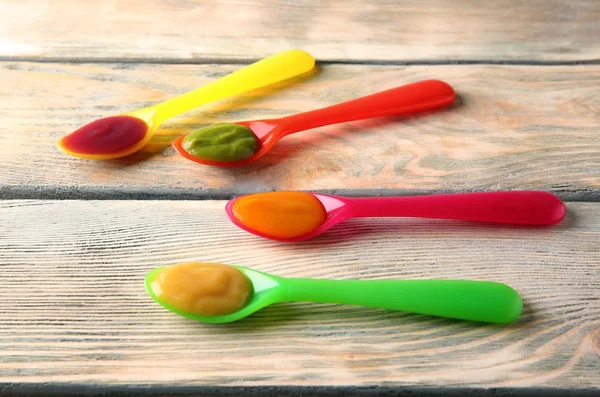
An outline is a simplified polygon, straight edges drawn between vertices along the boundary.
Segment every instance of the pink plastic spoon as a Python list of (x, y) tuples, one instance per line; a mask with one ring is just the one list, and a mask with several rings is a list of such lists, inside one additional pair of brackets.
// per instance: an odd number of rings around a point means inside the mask
[[(239, 197), (228, 202), (226, 206), (226, 212), (231, 221), (239, 227), (258, 236), (280, 241), (294, 242), (306, 240), (319, 235), (339, 223), (352, 218), (371, 217), (411, 217), (458, 220), (537, 226), (556, 224), (562, 220), (566, 213), (566, 207), (560, 199), (551, 193), (540, 191), (507, 191), (505, 192), (489, 192), (435, 195), (425, 196), (349, 198), (312, 193), (305, 193), (313, 195), (322, 203), (327, 215), (324, 222), (311, 232), (291, 238), (280, 238), (252, 229), (236, 218), (232, 208)], [(286, 219), (280, 218), (280, 222), (285, 223)]]

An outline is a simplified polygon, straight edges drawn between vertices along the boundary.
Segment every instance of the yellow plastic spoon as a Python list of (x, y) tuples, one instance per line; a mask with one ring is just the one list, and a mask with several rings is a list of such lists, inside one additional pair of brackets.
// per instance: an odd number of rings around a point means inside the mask
[(75, 157), (94, 160), (106, 160), (126, 156), (137, 151), (147, 144), (157, 129), (165, 120), (205, 104), (279, 82), (310, 71), (316, 63), (311, 55), (301, 50), (290, 50), (266, 58), (197, 89), (152, 106), (119, 115), (96, 120), (59, 139), (58, 146), (65, 153)]

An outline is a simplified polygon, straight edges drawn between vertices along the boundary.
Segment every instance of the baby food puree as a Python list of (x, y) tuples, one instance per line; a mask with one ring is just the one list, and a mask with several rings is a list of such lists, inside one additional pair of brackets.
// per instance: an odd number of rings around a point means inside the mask
[(234, 123), (219, 123), (194, 131), (182, 139), (182, 146), (185, 151), (194, 156), (206, 160), (227, 162), (243, 160), (250, 157), (255, 154), (260, 144), (259, 140), (250, 128)]
[(223, 315), (235, 312), (243, 308), (251, 298), (253, 291), (252, 283), (244, 274), (234, 267), (221, 264), (201, 263), (194, 262), (175, 265), (163, 268), (151, 283), (152, 292), (164, 302), (178, 310), (199, 315)]
[(99, 119), (80, 128), (59, 140), (59, 145), (68, 150), (78, 153), (95, 155), (102, 154), (109, 154), (118, 153), (128, 149), (140, 142), (146, 134), (148, 129), (147, 123), (139, 118), (123, 115)]
[(233, 201), (231, 210), (235, 218), (246, 227), (267, 235), (279, 238), (294, 238), (311, 232), (325, 222), (327, 214), (323, 205), (313, 194), (302, 192), (267, 192), (243, 196)]

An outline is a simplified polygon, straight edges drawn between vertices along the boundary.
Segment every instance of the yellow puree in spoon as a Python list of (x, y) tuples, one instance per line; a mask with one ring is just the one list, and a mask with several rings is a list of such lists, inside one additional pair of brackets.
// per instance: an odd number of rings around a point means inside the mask
[(151, 284), (151, 288), (154, 294), (168, 304), (181, 311), (201, 315), (209, 316), (230, 314), (239, 310), (245, 306), (251, 298), (253, 291), (252, 283), (244, 274), (234, 267), (221, 264), (199, 263), (185, 263), (166, 267), (160, 271)]

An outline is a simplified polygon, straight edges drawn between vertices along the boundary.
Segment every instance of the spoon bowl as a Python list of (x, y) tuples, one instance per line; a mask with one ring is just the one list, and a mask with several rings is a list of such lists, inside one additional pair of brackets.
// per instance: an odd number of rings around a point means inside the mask
[(290, 134), (323, 126), (370, 118), (413, 113), (439, 108), (448, 105), (453, 102), (455, 95), (453, 88), (446, 83), (438, 80), (425, 80), (384, 91), (321, 109), (310, 111), (276, 119), (268, 119), (230, 123), (249, 127), (260, 143), (255, 153), (249, 157), (244, 159), (231, 161), (217, 161), (195, 156), (186, 151), (182, 143), (184, 137), (177, 138), (173, 143), (174, 148), (185, 158), (204, 165), (224, 167), (233, 167), (246, 165), (263, 157), (281, 139)]
[(522, 300), (517, 292), (505, 284), (485, 281), (451, 280), (337, 280), (294, 278), (283, 278), (243, 267), (233, 266), (250, 279), (254, 292), (244, 307), (235, 312), (223, 315), (206, 316), (183, 311), (166, 303), (154, 292), (153, 282), (163, 268), (154, 269), (147, 274), (145, 281), (145, 287), (151, 298), (168, 310), (192, 320), (208, 323), (227, 323), (242, 319), (269, 305), (281, 302), (302, 301), (354, 305), (431, 315), (466, 320), (496, 323), (505, 323), (513, 321), (518, 318), (522, 310)]
[(158, 274), (164, 268), (158, 268), (154, 269), (147, 274), (145, 280), (145, 288), (150, 297), (166, 309), (187, 318), (197, 321), (207, 323), (225, 323), (237, 321), (252, 314), (261, 309), (277, 302), (281, 300), (280, 280), (278, 277), (251, 269), (237, 266), (232, 266), (240, 271), (251, 280), (253, 288), (253, 293), (249, 301), (246, 306), (236, 312), (224, 315), (212, 316), (200, 315), (183, 311), (163, 301), (154, 292), (152, 288), (152, 283)]
[(240, 197), (228, 201), (225, 207), (225, 210), (228, 217), (236, 226), (246, 231), (261, 237), (286, 242), (298, 242), (310, 239), (323, 233), (337, 224), (353, 217), (352, 212), (349, 208), (348, 198), (314, 193), (308, 193), (317, 198), (323, 206), (327, 215), (325, 220), (321, 225), (310, 232), (296, 237), (286, 238), (274, 237), (268, 234), (249, 227), (238, 219), (235, 215), (233, 208), (236, 202)]
[(157, 112), (156, 106), (151, 108), (140, 109), (126, 114), (98, 119), (81, 127), (72, 133), (60, 138), (57, 144), (60, 150), (71, 156), (91, 160), (106, 160), (123, 157), (136, 152), (148, 143), (160, 125), (156, 116)]
[(251, 156), (245, 159), (236, 161), (218, 161), (206, 159), (194, 156), (184, 149), (182, 140), (186, 137), (181, 135), (175, 139), (172, 144), (176, 151), (185, 158), (194, 162), (211, 166), (226, 167), (236, 167), (246, 165), (255, 161), (263, 157), (282, 137), (286, 135), (285, 130), (285, 124), (278, 119), (260, 120), (229, 123), (249, 127), (260, 143), (257, 151)]
[[(507, 191), (497, 192), (466, 193), (424, 196), (351, 198), (313, 193), (304, 193), (318, 198), (326, 212), (326, 218), (321, 224), (310, 232), (298, 236), (282, 238), (248, 226), (236, 216), (235, 205), (243, 196), (228, 201), (225, 208), (227, 216), (234, 224), (242, 229), (258, 236), (284, 242), (299, 242), (318, 236), (339, 223), (352, 218), (371, 217), (413, 217), (522, 225), (535, 226), (545, 226), (559, 223), (566, 214), (565, 204), (553, 194), (541, 191)], [(286, 222), (284, 218), (279, 222)], [(270, 192), (271, 195), (279, 192)]]

